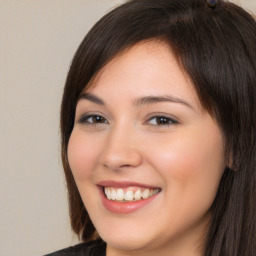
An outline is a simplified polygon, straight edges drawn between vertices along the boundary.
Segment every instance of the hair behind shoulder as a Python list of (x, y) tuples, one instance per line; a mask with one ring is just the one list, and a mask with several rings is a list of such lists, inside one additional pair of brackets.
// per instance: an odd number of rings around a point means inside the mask
[(218, 1), (214, 8), (210, 7), (205, 0), (131, 0), (113, 10), (96, 23), (83, 40), (74, 57), (66, 82), (62, 101), (61, 118), (62, 158), (68, 189), (71, 223), (73, 230), (85, 240), (91, 239), (95, 233), (95, 229), (82, 202), (68, 163), (67, 152), (68, 141), (73, 128), (77, 99), (84, 88), (102, 67), (122, 51), (141, 41), (155, 39), (168, 43), (180, 64), (191, 78), (202, 105), (217, 121), (223, 133), (225, 140), (226, 155), (227, 161), (230, 165), (225, 169), (216, 198), (212, 207), (212, 217), (208, 233), (205, 239), (205, 249), (204, 256), (239, 256), (256, 255), (256, 87), (256, 23), (253, 17), (241, 8), (234, 4), (226, 1)]

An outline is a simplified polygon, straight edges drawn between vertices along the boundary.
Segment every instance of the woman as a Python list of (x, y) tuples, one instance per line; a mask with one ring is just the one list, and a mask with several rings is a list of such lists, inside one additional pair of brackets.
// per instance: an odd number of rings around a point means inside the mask
[(68, 189), (71, 223), (73, 230), (85, 241), (93, 240), (58, 252), (51, 255), (124, 255), (227, 256), (256, 255), (256, 207), (255, 192), (256, 176), (255, 172), (256, 154), (255, 144), (256, 100), (256, 23), (252, 16), (237, 5), (224, 1), (188, 0), (132, 0), (115, 9), (101, 19), (90, 31), (81, 44), (73, 60), (65, 85), (61, 113), (62, 156)]

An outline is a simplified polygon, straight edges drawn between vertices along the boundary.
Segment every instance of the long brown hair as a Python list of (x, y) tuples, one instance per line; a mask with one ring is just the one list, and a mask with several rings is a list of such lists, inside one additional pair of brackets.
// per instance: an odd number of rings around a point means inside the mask
[(68, 189), (70, 215), (72, 228), (84, 241), (91, 239), (95, 233), (95, 229), (90, 219), (81, 199), (68, 163), (67, 154), (68, 141), (73, 128), (76, 105), (79, 95), (89, 82), (105, 64), (122, 51), (143, 40), (159, 39), (169, 44), (180, 63), (192, 80), (202, 105), (217, 121), (225, 137), (226, 156), (230, 166), (226, 167), (214, 202), (212, 206), (212, 218), (205, 242), (205, 249), (204, 256), (251, 256), (256, 255), (256, 91), (256, 24), (254, 19), (251, 15), (235, 4), (225, 1), (211, 1), (218, 2), (211, 6), (206, 0), (131, 0), (113, 10), (96, 23), (83, 40), (75, 55), (66, 80), (61, 109), (61, 121), (62, 157)]

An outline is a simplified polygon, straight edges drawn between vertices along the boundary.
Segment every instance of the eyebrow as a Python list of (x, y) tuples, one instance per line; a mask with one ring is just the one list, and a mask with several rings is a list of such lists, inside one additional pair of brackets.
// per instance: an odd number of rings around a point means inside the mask
[(163, 95), (165, 96), (147, 96), (139, 98), (134, 101), (134, 105), (138, 107), (140, 107), (144, 105), (149, 105), (154, 104), (160, 102), (164, 102), (179, 103), (184, 105), (192, 109), (195, 109), (189, 103), (183, 100), (176, 97), (171, 96), (167, 95)]
[(98, 97), (92, 94), (88, 93), (83, 93), (78, 97), (78, 101), (77, 102), (81, 100), (81, 99), (85, 99), (90, 101), (99, 105), (105, 105), (104, 101)]
[[(161, 102), (165, 102), (178, 103), (186, 106), (194, 110), (194, 109), (191, 104), (179, 98), (168, 95), (163, 95), (165, 96), (148, 96), (140, 97), (134, 100), (133, 104), (137, 107), (141, 107), (145, 105), (150, 105), (155, 104)], [(79, 96), (78, 101), (82, 99), (88, 100), (96, 104), (101, 105), (105, 105), (105, 102), (100, 98), (90, 93), (83, 93)]]

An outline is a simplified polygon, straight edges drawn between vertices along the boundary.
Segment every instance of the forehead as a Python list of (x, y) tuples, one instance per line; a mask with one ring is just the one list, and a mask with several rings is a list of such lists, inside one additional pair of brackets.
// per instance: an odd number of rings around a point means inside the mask
[(177, 60), (170, 47), (167, 43), (158, 40), (154, 40), (150, 41), (142, 41), (125, 50), (118, 54), (101, 69), (84, 89), (83, 92), (92, 92), (107, 96), (111, 90), (112, 96), (121, 92), (125, 92), (127, 96), (135, 92), (134, 96), (142, 96), (148, 94), (156, 95), (157, 94), (171, 94), (177, 97), (189, 97), (198, 108), (202, 108), (195, 91), (194, 86), (186, 72)]

